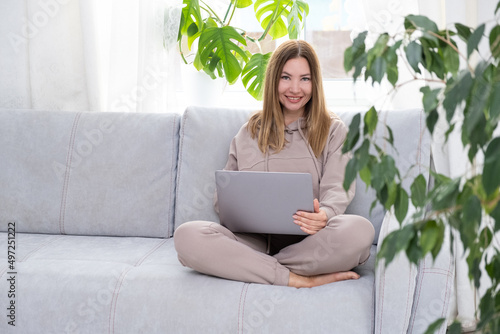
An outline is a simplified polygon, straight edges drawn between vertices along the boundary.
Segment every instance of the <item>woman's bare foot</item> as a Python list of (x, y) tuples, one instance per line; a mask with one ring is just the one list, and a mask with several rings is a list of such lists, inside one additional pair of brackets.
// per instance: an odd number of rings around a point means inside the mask
[(301, 288), (307, 287), (308, 288), (322, 285), (334, 282), (353, 279), (358, 279), (360, 276), (356, 273), (352, 271), (348, 271), (344, 272), (340, 272), (310, 276), (303, 276), (290, 272), (289, 281), (288, 286), (292, 287)]

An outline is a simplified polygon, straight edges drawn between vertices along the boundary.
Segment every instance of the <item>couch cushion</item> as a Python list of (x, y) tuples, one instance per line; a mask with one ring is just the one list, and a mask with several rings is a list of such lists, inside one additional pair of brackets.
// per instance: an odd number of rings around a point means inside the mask
[[(213, 194), (215, 190), (214, 171), (223, 168), (226, 163), (231, 139), (248, 118), (250, 112), (245, 110), (215, 109), (196, 107), (190, 107), (186, 111), (181, 122), (176, 204), (175, 221), (175, 227), (185, 222), (193, 220), (205, 220), (219, 222), (218, 217), (213, 208)], [(422, 111), (417, 109), (402, 111), (382, 112), (379, 116), (379, 123), (376, 133), (378, 145), (394, 156), (397, 166), (405, 177), (403, 185), (408, 192), (411, 184), (411, 178), (421, 172), (427, 175), (430, 162), (430, 137), (425, 130), (425, 118)], [(376, 244), (385, 212), (384, 208), (378, 204), (370, 213), (371, 205), (375, 198), (375, 192), (367, 189), (364, 183), (358, 176), (356, 187), (356, 195), (345, 213), (357, 214), (368, 218), (374, 225), (376, 232), (373, 244)], [(392, 127), (395, 144), (395, 149), (389, 146), (384, 138), (388, 136), (385, 123)], [(356, 112), (337, 112), (348, 127)]]
[(183, 116), (181, 122), (179, 150), (175, 216), (175, 227), (185, 222), (196, 220), (220, 221), (213, 207), (213, 196), (215, 192), (215, 171), (224, 168), (228, 157), (230, 143), (241, 127), (248, 119), (252, 111), (237, 109), (219, 109), (199, 107), (188, 107)]
[[(177, 259), (172, 239), (22, 234), (18, 232), (16, 239), (19, 248), (16, 254), (17, 261), (16, 332), (25, 333), (249, 333), (371, 333), (373, 317), (374, 255), (366, 264), (355, 269), (361, 276), (360, 280), (340, 282), (309, 289), (303, 289), (236, 282), (203, 275), (181, 266)], [(6, 252), (0, 252), (0, 291), (8, 291)], [(7, 249), (7, 235), (0, 232), (0, 249)], [(5, 333), (11, 329), (5, 320), (0, 325), (0, 332)]]
[(55, 112), (12, 110), (1, 110), (0, 115), (0, 157), (0, 221), (16, 221), (18, 232), (31, 232), (64, 234), (167, 237), (172, 228), (178, 141), (179, 114), (89, 113)]

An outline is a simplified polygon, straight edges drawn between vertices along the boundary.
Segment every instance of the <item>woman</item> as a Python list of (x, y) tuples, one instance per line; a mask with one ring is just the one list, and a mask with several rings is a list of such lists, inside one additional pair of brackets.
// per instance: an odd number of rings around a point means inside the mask
[(368, 259), (374, 233), (373, 225), (363, 217), (343, 214), (354, 194), (354, 183), (347, 193), (342, 186), (345, 168), (349, 158), (340, 152), (348, 130), (341, 120), (327, 111), (318, 59), (312, 47), (304, 41), (291, 40), (280, 45), (271, 57), (266, 73), (263, 110), (252, 116), (235, 137), (231, 144), (226, 170), (268, 171), (311, 173), (313, 178), (314, 212), (298, 212), (293, 216), (294, 222), (309, 235), (303, 236), (234, 233), (217, 223), (202, 221), (188, 222), (178, 227), (173, 238), (180, 263), (202, 273), (239, 281), (300, 287), (311, 287), (342, 280), (359, 278), (358, 274), (350, 270)]

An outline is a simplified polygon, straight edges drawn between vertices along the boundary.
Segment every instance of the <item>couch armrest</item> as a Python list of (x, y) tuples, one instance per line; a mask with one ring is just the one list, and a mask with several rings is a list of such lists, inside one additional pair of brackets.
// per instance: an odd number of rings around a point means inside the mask
[[(434, 262), (430, 254), (416, 265), (409, 262), (405, 253), (398, 254), (389, 265), (385, 267), (385, 260), (380, 260), (375, 270), (375, 287), (376, 291), (375, 314), (375, 328), (374, 333), (423, 333), (429, 325), (440, 318), (446, 318), (454, 280), (454, 262), (450, 250), (450, 241), (448, 237), (449, 233), (445, 233), (445, 238), (441, 251)], [(379, 248), (384, 238), (392, 231), (399, 228), (399, 224), (393, 212), (389, 210), (384, 217), (378, 243)], [(446, 333), (446, 322), (445, 321), (437, 333)], [(410, 207), (408, 216), (412, 215), (415, 209)]]

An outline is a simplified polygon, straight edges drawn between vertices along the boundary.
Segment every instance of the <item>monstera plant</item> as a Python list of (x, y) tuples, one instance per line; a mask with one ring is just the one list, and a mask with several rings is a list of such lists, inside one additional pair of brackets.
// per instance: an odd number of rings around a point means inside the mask
[[(386, 237), (377, 256), (384, 259), (387, 266), (398, 252), (405, 252), (411, 262), (416, 263), (430, 253), (435, 259), (441, 249), (446, 233), (459, 236), (464, 248), (469, 270), (469, 277), (476, 287), (480, 286), (482, 274), (488, 276), (491, 286), (485, 288), (478, 308), (479, 318), (478, 329), (483, 333), (500, 333), (500, 137), (497, 129), (500, 118), (500, 48), (499, 1), (494, 12), (496, 16), (488, 32), (485, 23), (473, 28), (459, 23), (442, 30), (426, 16), (412, 15), (405, 17), (403, 33), (392, 36), (386, 33), (375, 36), (373, 47), (367, 47), (367, 32), (359, 34), (345, 53), (345, 69), (350, 72), (355, 80), (362, 76), (366, 82), (378, 83), (387, 80), (395, 90), (415, 80), (423, 84), (420, 90), (427, 128), (431, 135), (435, 130), (437, 122), (442, 118), (446, 139), (454, 132), (459, 132), (464, 150), (473, 169), (460, 177), (452, 178), (431, 171), (435, 181), (429, 188), (422, 173), (414, 179), (408, 192), (401, 185), (406, 171), (397, 170), (394, 159), (374, 143), (374, 130), (379, 120), (377, 110), (372, 106), (363, 117), (359, 114), (351, 121), (348, 137), (343, 148), (344, 152), (350, 151), (354, 153), (347, 167), (344, 188), (348, 188), (357, 175), (377, 192), (377, 200), (387, 209), (393, 211), (401, 226)], [(413, 77), (410, 81), (399, 82), (399, 71), (400, 67), (406, 67)], [(427, 333), (431, 333), (442, 326), (446, 319), (439, 319), (429, 327)], [(461, 333), (460, 323), (455, 322), (448, 329), (448, 333)], [(388, 128), (387, 143), (393, 144), (392, 130)], [(486, 48), (479, 48), (481, 41)]]
[[(251, 44), (256, 44), (258, 49), (261, 50), (260, 43), (269, 35), (273, 40), (287, 35), (292, 39), (296, 39), (299, 35), (309, 10), (308, 4), (299, 0), (250, 0), (227, 0), (228, 5), (221, 16), (207, 2), (200, 0), (183, 0), (183, 7), (181, 15), (178, 38), (180, 52), (183, 60), (187, 65), (186, 53), (195, 52), (193, 64), (198, 71), (202, 70), (213, 79), (218, 77), (225, 78), (229, 84), (235, 83), (240, 77), (247, 91), (256, 99), (261, 100), (265, 71), (271, 53), (250, 52), (248, 48)], [(248, 7), (253, 5), (255, 16), (264, 30), (260, 37), (250, 37), (245, 30), (231, 25), (232, 19), (236, 10)], [(187, 40), (187, 50), (182, 50), (183, 40)], [(195, 42), (197, 42), (196, 50), (191, 51)]]

